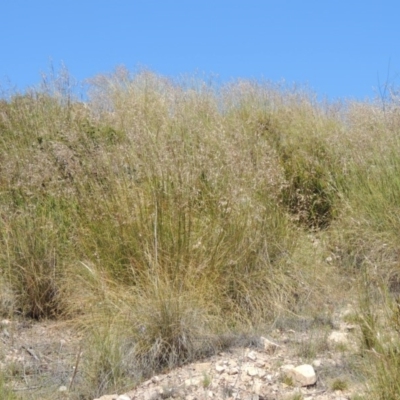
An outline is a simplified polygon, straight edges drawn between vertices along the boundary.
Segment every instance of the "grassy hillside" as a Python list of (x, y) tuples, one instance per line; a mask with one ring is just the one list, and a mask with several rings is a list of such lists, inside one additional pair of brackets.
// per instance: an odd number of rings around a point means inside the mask
[(6, 317), (18, 315), (25, 318), (69, 320), (91, 338), (86, 368), (88, 385), (115, 389), (162, 368), (189, 361), (222, 348), (237, 337), (261, 331), (286, 315), (330, 316), (336, 307), (356, 300), (363, 341), (371, 372), (380, 371), (371, 389), (374, 399), (400, 399), (398, 352), (400, 317), (397, 295), (400, 291), (400, 116), (398, 100), (395, 96), (383, 108), (380, 104), (354, 102), (321, 104), (309, 93), (265, 83), (242, 81), (217, 88), (195, 79), (175, 82), (145, 71), (134, 75), (120, 68), (110, 75), (94, 77), (89, 84), (89, 99), (85, 103), (74, 100), (65, 76), (38, 89), (15, 94), (0, 103), (0, 312)]

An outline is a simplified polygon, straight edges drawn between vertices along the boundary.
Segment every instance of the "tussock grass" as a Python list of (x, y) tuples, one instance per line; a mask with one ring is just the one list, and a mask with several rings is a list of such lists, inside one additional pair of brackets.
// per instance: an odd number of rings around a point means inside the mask
[[(40, 88), (14, 94), (0, 103), (0, 256), (1, 311), (5, 316), (16, 312), (35, 319), (74, 318), (92, 342), (76, 382), (89, 382), (85, 394), (92, 396), (136, 382), (156, 371), (193, 360), (235, 342), (233, 337), (270, 324), (286, 314), (329, 315), (340, 300), (350, 296), (360, 299), (360, 324), (367, 350), (376, 349), (378, 324), (366, 306), (384, 290), (392, 294), (397, 291), (399, 271), (398, 245), (399, 151), (398, 131), (400, 122), (396, 98), (383, 109), (374, 103), (321, 104), (308, 92), (261, 82), (240, 81), (218, 88), (199, 80), (173, 81), (144, 70), (133, 75), (121, 67), (111, 74), (94, 77), (89, 83), (87, 103), (74, 100), (71, 79), (65, 71), (44, 81)], [(382, 307), (389, 303), (381, 296)]]

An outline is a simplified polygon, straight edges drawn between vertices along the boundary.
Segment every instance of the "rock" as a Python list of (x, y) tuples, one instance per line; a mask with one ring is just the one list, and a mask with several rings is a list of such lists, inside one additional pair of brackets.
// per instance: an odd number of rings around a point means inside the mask
[[(317, 378), (314, 368), (322, 366), (326, 368), (340, 368), (340, 360), (331, 359), (336, 355), (335, 351), (326, 358), (320, 353), (310, 365), (306, 364), (302, 365), (301, 357), (292, 357), (286, 349), (288, 345), (280, 346), (262, 337), (263, 348), (233, 348), (226, 352), (221, 352), (199, 362), (186, 365), (165, 373), (161, 373), (138, 385), (135, 389), (120, 396), (104, 396), (98, 400), (160, 400), (170, 398), (191, 400), (204, 399), (229, 399), (254, 400), (286, 398), (291, 395), (302, 395), (304, 399), (314, 400), (338, 400), (339, 394), (328, 390), (325, 394), (320, 393), (321, 389), (317, 383)], [(332, 343), (343, 336), (334, 334), (331, 339)], [(290, 379), (282, 381), (282, 374)], [(346, 333), (337, 330), (333, 332)], [(287, 365), (279, 367), (282, 363)]]
[(319, 367), (322, 365), (322, 361), (319, 359), (317, 359), (313, 361), (312, 364), (313, 366), (318, 368)]
[(252, 391), (253, 389), (254, 394), (259, 395), (260, 395), (263, 385), (261, 381), (257, 380), (253, 385)]
[(208, 362), (204, 362), (202, 363), (198, 363), (194, 365), (194, 369), (197, 371), (201, 372), (205, 372), (210, 371), (212, 367), (212, 363)]
[(291, 365), (287, 365), (282, 367), (282, 372), (287, 376), (293, 379), (294, 383), (299, 386), (308, 386), (312, 385), (316, 383), (317, 379), (315, 372), (312, 366), (308, 364), (304, 364), (299, 366), (295, 367)]
[(194, 378), (186, 379), (185, 382), (185, 386), (188, 387), (195, 386), (199, 386), (199, 385), (203, 380), (204, 379), (200, 377), (196, 377)]
[(235, 375), (239, 373), (239, 369), (237, 367), (233, 367), (229, 369), (228, 372), (229, 375)]
[(274, 353), (279, 346), (279, 345), (264, 337), (260, 337), (260, 340), (262, 345), (264, 349), (267, 353)]
[(329, 335), (327, 340), (329, 345), (334, 346), (340, 344), (348, 344), (349, 340), (348, 339), (348, 335), (344, 332), (338, 331), (334, 331)]
[(258, 369), (254, 367), (247, 367), (246, 369), (246, 373), (250, 376), (257, 376), (258, 374)]
[(119, 396), (117, 395), (119, 394), (114, 394), (112, 395), (104, 395), (99, 398), (93, 399), (96, 400), (117, 400)]
[(220, 373), (224, 372), (226, 368), (224, 367), (226, 366), (220, 365), (216, 365), (215, 370), (219, 373)]
[(251, 351), (247, 354), (247, 358), (251, 360), (251, 361), (255, 361), (257, 359), (257, 355), (254, 351)]

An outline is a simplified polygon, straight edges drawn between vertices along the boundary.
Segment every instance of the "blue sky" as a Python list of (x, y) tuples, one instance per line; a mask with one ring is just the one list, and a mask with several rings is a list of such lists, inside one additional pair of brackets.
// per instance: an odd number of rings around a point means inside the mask
[(214, 77), (218, 82), (228, 82), (238, 78), (260, 79), (308, 86), (319, 95), (334, 99), (354, 98), (362, 100), (374, 96), (379, 85), (383, 87), (385, 83), (400, 85), (400, 1), (340, 0), (155, 0), (4, 0), (1, 5), (0, 26), (0, 82), (3, 87), (9, 82), (21, 89), (40, 83), (41, 72), (48, 72), (51, 62), (57, 69), (63, 62), (72, 76), (81, 81), (100, 73), (109, 73), (119, 65), (124, 65), (131, 71), (144, 67), (165, 76), (178, 77), (185, 74), (197, 74)]

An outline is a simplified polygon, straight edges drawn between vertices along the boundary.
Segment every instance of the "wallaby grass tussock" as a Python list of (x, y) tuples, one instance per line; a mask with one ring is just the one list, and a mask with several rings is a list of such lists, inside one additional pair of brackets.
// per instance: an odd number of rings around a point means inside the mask
[[(374, 103), (320, 104), (310, 93), (261, 82), (238, 81), (218, 88), (197, 79), (173, 81), (144, 70), (134, 75), (119, 67), (114, 73), (95, 77), (88, 82), (88, 101), (74, 100), (72, 82), (66, 71), (45, 80), (40, 88), (14, 94), (0, 103), (0, 266), (2, 315), (18, 314), (35, 319), (74, 319), (89, 341), (74, 387), (88, 398), (141, 381), (152, 372), (197, 359), (229, 344), (232, 337), (270, 325), (283, 314), (330, 314), (339, 300), (350, 301), (351, 297), (360, 299), (360, 323), (366, 358), (390, 372), (378, 376), (376, 383), (381, 388), (396, 372), (395, 347), (386, 348), (378, 324), (398, 318), (392, 299), (398, 288), (399, 264), (398, 242), (400, 183), (399, 140), (400, 116), (395, 96), (384, 108)], [(378, 299), (384, 315), (377, 320), (366, 305)], [(397, 398), (399, 389), (391, 385), (390, 396), (377, 398)], [(397, 324), (392, 335), (397, 340)]]

